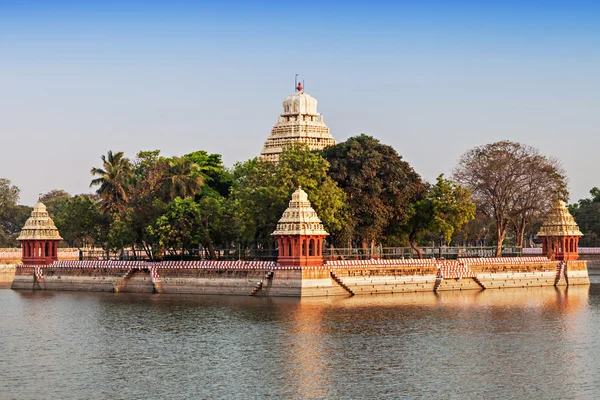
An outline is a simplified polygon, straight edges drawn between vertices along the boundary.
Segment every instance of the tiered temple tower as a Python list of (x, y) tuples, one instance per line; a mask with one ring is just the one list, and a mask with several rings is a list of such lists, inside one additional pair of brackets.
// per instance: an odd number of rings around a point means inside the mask
[(21, 242), (22, 248), (22, 263), (25, 265), (48, 265), (57, 260), (58, 248), (58, 244), (62, 239), (53, 221), (49, 216), (44, 203), (38, 202), (34, 207), (30, 217), (26, 222), (17, 240)]
[(269, 161), (277, 162), (284, 147), (292, 143), (302, 143), (307, 145), (312, 150), (321, 150), (336, 143), (324, 121), (322, 115), (317, 112), (317, 100), (304, 92), (301, 82), (299, 83), (294, 94), (287, 97), (283, 102), (283, 106), (284, 112), (280, 115), (276, 124), (272, 129), (271, 133), (265, 143), (261, 153), (262, 158)]
[(276, 230), (271, 234), (278, 240), (278, 261), (281, 266), (319, 266), (323, 265), (322, 249), (323, 245), (323, 239), (328, 235), (314, 209), (312, 208), (306, 192), (300, 188), (292, 194), (292, 199), (289, 203), (289, 206), (283, 214), (278, 223)]
[(578, 259), (578, 246), (579, 238), (583, 236), (574, 219), (567, 208), (565, 202), (561, 201), (557, 201), (550, 211), (537, 236), (542, 238), (543, 254), (552, 259), (569, 261)]

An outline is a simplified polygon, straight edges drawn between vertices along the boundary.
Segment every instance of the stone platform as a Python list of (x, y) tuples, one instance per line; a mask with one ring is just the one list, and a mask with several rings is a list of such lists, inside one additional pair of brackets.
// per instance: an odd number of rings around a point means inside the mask
[(586, 261), (555, 261), (542, 257), (524, 257), (520, 258), (503, 258), (446, 260), (383, 260), (331, 261), (316, 267), (281, 266), (274, 262), (214, 261), (178, 262), (68, 261), (58, 261), (46, 266), (17, 266), (11, 289), (20, 290), (59, 290), (158, 293), (170, 293), (304, 297), (363, 295), (390, 293), (423, 292), (454, 290), (477, 290), (528, 287), (576, 285), (589, 285)]

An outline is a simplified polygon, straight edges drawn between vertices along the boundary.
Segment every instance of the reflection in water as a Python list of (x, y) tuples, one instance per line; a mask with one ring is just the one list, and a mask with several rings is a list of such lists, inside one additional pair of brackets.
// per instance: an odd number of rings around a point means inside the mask
[[(326, 362), (328, 356), (326, 346), (323, 339), (327, 336), (323, 334), (323, 317), (324, 307), (317, 303), (299, 301), (290, 314), (286, 324), (284, 341), (289, 344), (286, 353), (288, 362), (282, 366), (285, 373), (284, 380), (290, 387), (290, 394), (303, 398), (327, 398), (328, 388), (332, 387), (329, 372), (329, 367)], [(289, 307), (276, 307), (277, 312), (286, 313)]]
[(50, 292), (16, 292), (0, 289), (0, 350), (5, 361), (0, 363), (0, 398), (225, 398), (230, 399), (271, 398), (499, 398), (588, 398), (600, 390), (595, 376), (600, 364), (595, 355), (600, 352), (597, 333), (600, 328), (600, 286), (587, 287), (515, 289), (369, 296), (293, 299), (203, 296)]

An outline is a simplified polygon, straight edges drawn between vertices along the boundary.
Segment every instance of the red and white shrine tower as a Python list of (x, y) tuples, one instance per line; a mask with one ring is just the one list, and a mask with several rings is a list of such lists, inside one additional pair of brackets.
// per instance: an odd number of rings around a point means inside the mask
[(21, 242), (22, 248), (22, 263), (25, 265), (47, 265), (58, 259), (58, 244), (62, 239), (53, 221), (49, 216), (44, 203), (38, 202), (34, 207), (30, 217), (26, 222), (17, 240)]
[(537, 236), (542, 238), (543, 254), (552, 259), (569, 261), (578, 259), (578, 246), (579, 238), (583, 235), (563, 201), (557, 201), (550, 211)]
[(322, 249), (324, 238), (329, 235), (324, 229), (321, 221), (312, 207), (306, 192), (300, 188), (292, 194), (292, 199), (289, 203), (289, 206), (283, 214), (278, 223), (276, 230), (271, 234), (277, 239), (278, 245), (278, 261), (281, 266), (319, 266), (323, 265)]

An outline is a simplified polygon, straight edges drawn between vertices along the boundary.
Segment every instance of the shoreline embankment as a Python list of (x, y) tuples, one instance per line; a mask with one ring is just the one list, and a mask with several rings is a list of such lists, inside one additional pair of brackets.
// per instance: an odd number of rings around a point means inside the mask
[(10, 287), (13, 281), (15, 275), (16, 269), (17, 264), (11, 264), (5, 263), (7, 264), (0, 264), (0, 287)]
[(380, 260), (330, 261), (316, 267), (283, 267), (275, 262), (216, 261), (164, 262), (152, 263), (140, 261), (58, 261), (46, 266), (17, 266), (12, 286), (16, 290), (98, 291), (105, 292), (172, 293), (296, 297), (308, 297), (389, 294), (412, 292), (435, 292), (449, 290), (474, 290), (555, 286), (589, 285), (587, 262), (583, 260), (563, 262), (540, 257), (464, 259), (458, 260)]

